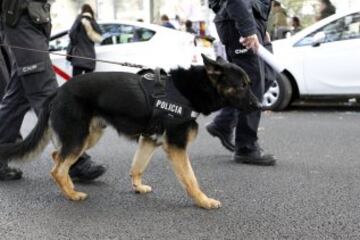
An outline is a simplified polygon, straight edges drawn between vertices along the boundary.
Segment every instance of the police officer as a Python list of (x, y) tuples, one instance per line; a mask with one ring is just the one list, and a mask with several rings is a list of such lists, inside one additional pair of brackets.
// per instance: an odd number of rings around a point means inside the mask
[[(6, 86), (9, 81), (9, 75), (8, 59), (6, 59), (6, 51), (5, 47), (1, 46), (0, 47), (0, 102), (4, 95)], [(1, 28), (0, 31), (0, 43), (3, 43), (3, 38)]]
[[(4, 34), (3, 23), (2, 18), (0, 18), (0, 45), (1, 43), (0, 50), (0, 87), (1, 85), (0, 94), (0, 110), (1, 112), (3, 107), (1, 101), (4, 96), (7, 84), (9, 83), (11, 78), (17, 78), (17, 74), (16, 71), (17, 67), (14, 56), (10, 48), (7, 47), (3, 44), (7, 44)], [(0, 180), (5, 180), (20, 179), (23, 173), (17, 169), (9, 168), (5, 163), (0, 163)], [(2, 12), (2, 0), (0, 0), (0, 12)], [(0, 122), (1, 125), (5, 125), (5, 123)]]
[[(12, 60), (11, 65), (11, 72), (5, 95), (0, 106), (0, 144), (15, 142), (19, 134), (21, 125), (25, 115), (31, 107), (38, 116), (40, 112), (42, 104), (48, 96), (52, 94), (56, 90), (58, 86), (55, 75), (53, 71), (49, 54), (25, 50), (17, 48), (12, 48), (16, 61)], [(50, 0), (2, 0), (2, 10), (1, 14), (3, 31), (0, 33), (5, 35), (5, 43), (17, 47), (34, 49), (42, 51), (47, 51), (51, 29), (50, 10)], [(105, 171), (105, 167), (95, 165), (88, 158), (83, 157), (72, 168), (70, 172), (70, 176), (82, 180), (92, 180), (102, 175)], [(7, 163), (0, 163), (0, 180), (13, 180), (21, 178), (22, 172), (18, 169), (9, 168)]]
[[(10, 58), (10, 50), (2, 44), (0, 47), (0, 103), (5, 93), (6, 86), (9, 81), (10, 77), (11, 65), (11, 59), (13, 59), (13, 57)], [(0, 19), (0, 43), (3, 44), (5, 39), (4, 40), (3, 30), (1, 22), (1, 17)], [(0, 11), (1, 13), (2, 0), (0, 0)]]
[[(234, 63), (243, 68), (249, 76), (252, 82), (251, 89), (261, 102), (264, 93), (265, 77), (265, 64), (256, 54), (260, 43), (261, 45), (266, 37), (266, 23), (270, 9), (271, 0), (225, 0), (222, 4), (214, 20), (219, 36), (226, 49), (226, 53), (229, 61)], [(234, 158), (236, 162), (249, 164), (262, 165), (274, 165), (276, 161), (273, 155), (268, 154), (264, 154), (258, 143), (258, 131), (261, 115), (261, 111), (249, 113), (239, 111), (233, 108), (229, 107), (222, 109), (212, 122), (205, 127), (211, 135), (219, 138), (224, 146), (231, 151), (235, 151)], [(235, 147), (232, 141), (234, 127), (235, 129)]]
[[(7, 57), (7, 51), (6, 47), (2, 46), (0, 46), (0, 102), (4, 95), (7, 83), (9, 82), (10, 73), (9, 72), (9, 60)], [(0, 31), (0, 43), (3, 43), (3, 36), (1, 28)]]

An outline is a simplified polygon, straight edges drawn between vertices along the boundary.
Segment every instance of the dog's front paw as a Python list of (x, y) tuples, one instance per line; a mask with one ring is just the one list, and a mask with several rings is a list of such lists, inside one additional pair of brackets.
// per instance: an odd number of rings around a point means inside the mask
[(214, 199), (208, 198), (207, 199), (200, 201), (202, 202), (197, 203), (198, 206), (202, 208), (209, 209), (216, 209), (221, 207), (221, 202)]
[(145, 185), (137, 185), (139, 186), (134, 186), (134, 190), (137, 194), (138, 193), (142, 194), (152, 192), (152, 190), (151, 186)]
[(73, 201), (79, 201), (84, 200), (86, 199), (88, 195), (86, 193), (80, 192), (75, 192), (75, 191), (67, 197), (69, 198), (69, 199)]

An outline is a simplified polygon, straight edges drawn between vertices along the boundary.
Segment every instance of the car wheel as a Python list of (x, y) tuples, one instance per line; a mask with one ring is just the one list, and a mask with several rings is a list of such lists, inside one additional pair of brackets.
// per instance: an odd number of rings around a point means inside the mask
[(292, 86), (288, 78), (283, 74), (278, 74), (278, 75), (276, 79), (272, 84), (264, 95), (263, 101), (263, 105), (264, 109), (268, 110), (279, 111), (284, 110), (289, 104), (291, 100), (292, 94), (293, 91)]

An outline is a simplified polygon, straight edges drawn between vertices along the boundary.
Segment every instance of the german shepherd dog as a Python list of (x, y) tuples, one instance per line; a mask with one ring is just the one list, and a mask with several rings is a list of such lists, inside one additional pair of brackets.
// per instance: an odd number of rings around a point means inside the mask
[[(103, 132), (105, 124), (114, 127), (118, 133), (138, 141), (138, 148), (134, 156), (130, 173), (134, 192), (141, 193), (151, 192), (151, 187), (142, 183), (142, 176), (156, 148), (161, 145), (168, 157), (178, 179), (197, 206), (207, 209), (219, 208), (222, 203), (208, 197), (201, 191), (190, 163), (186, 149), (188, 145), (197, 135), (198, 125), (194, 119), (166, 128), (161, 134), (156, 137), (143, 134), (151, 117), (152, 110), (145, 106), (144, 93), (140, 88), (141, 75), (123, 72), (96, 72), (75, 77), (63, 85), (44, 103), (43, 110), (38, 119), (36, 126), (22, 142), (0, 145), (0, 161), (33, 158), (43, 150), (52, 139), (56, 149), (52, 154), (52, 158), (55, 163), (51, 171), (51, 176), (63, 193), (68, 199), (76, 201), (83, 200), (87, 197), (86, 193), (76, 191), (73, 183), (68, 173), (70, 168), (86, 150), (92, 148), (99, 140)], [(179, 68), (171, 71), (170, 74), (174, 85), (177, 89), (191, 104), (193, 109), (199, 113), (207, 115), (225, 106), (230, 106), (247, 111), (259, 109), (259, 102), (250, 89), (250, 81), (246, 73), (239, 67), (220, 58), (215, 61), (203, 56), (204, 66), (193, 66), (188, 69)]]

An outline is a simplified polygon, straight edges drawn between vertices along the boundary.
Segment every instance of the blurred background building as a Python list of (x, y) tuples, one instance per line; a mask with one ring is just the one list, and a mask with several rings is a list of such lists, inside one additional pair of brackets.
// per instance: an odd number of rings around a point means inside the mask
[[(161, 15), (166, 13), (172, 20), (178, 15), (182, 20), (203, 21), (208, 22), (212, 20), (212, 14), (207, 7), (208, 0), (173, 0), (169, 1), (163, 0), (56, 0), (53, 6), (53, 19), (54, 29), (63, 29), (69, 27), (74, 20), (82, 4), (87, 3), (91, 4), (95, 10), (99, 20), (112, 20), (116, 19), (131, 20), (143, 19), (146, 22), (158, 23)], [(317, 0), (279, 0), (286, 9), (288, 9), (290, 14), (302, 17), (306, 25), (311, 24), (313, 20), (314, 13), (316, 12)], [(360, 0), (331, 0), (339, 11), (357, 7), (360, 8)]]
[(146, 22), (158, 23), (161, 15), (166, 13), (171, 19), (175, 19), (176, 15), (183, 19), (189, 19), (194, 21), (203, 20), (207, 20), (209, 12), (207, 6), (207, 0), (174, 0), (170, 1), (162, 0), (58, 0), (54, 3), (52, 11), (54, 20), (53, 23), (55, 29), (59, 29), (66, 28), (71, 25), (79, 11), (82, 4), (87, 3), (91, 5), (95, 10), (99, 21), (102, 21), (118, 19), (127, 20), (133, 20), (142, 19)]

